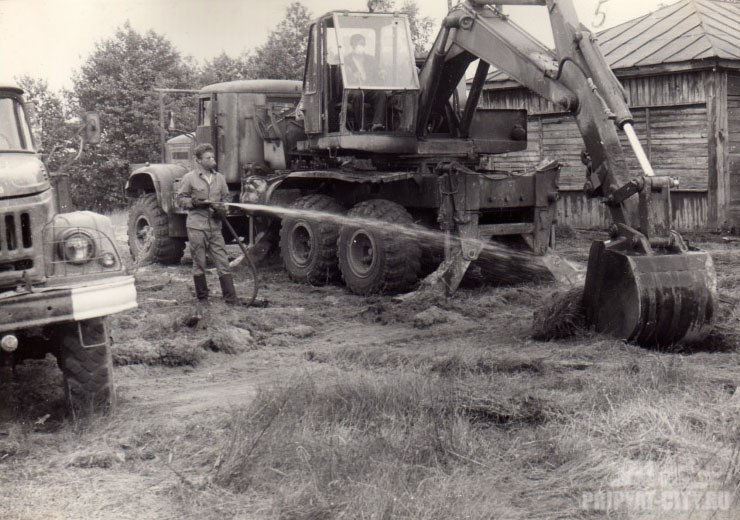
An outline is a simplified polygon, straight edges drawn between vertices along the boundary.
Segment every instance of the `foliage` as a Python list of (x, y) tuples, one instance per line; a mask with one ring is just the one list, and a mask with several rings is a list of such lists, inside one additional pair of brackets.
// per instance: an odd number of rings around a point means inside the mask
[(433, 19), (428, 16), (421, 16), (419, 7), (415, 0), (406, 0), (399, 11), (404, 13), (408, 16), (410, 27), (412, 40), (414, 44), (416, 53), (427, 53), (432, 43), (436, 25)]
[[(94, 152), (85, 154), (83, 161), (75, 166), (71, 174), (75, 204), (96, 209), (106, 209), (125, 204), (124, 187), (131, 164), (160, 160), (160, 146), (159, 105), (155, 88), (188, 88), (192, 84), (193, 72), (170, 42), (162, 36), (152, 31), (140, 35), (127, 23), (118, 29), (113, 37), (99, 42), (80, 70), (73, 78), (73, 96), (83, 110), (96, 110), (103, 114), (103, 140)], [(168, 96), (166, 110), (183, 113), (185, 101), (179, 97)]]
[(196, 82), (198, 87), (221, 82), (245, 79), (285, 79), (298, 80), (302, 79), (306, 53), (308, 28), (312, 18), (311, 12), (301, 2), (293, 2), (286, 9), (284, 18), (268, 36), (266, 43), (253, 51), (233, 57), (223, 53), (205, 62), (198, 71)]
[(199, 87), (222, 82), (244, 79), (256, 79), (250, 67), (250, 54), (243, 54), (235, 58), (228, 55), (223, 51), (221, 54), (210, 60), (206, 60), (199, 72), (197, 82)]
[(308, 28), (312, 18), (310, 11), (301, 2), (293, 2), (288, 7), (284, 18), (269, 35), (266, 43), (257, 49), (248, 61), (251, 77), (277, 79), (302, 79), (306, 53)]
[(430, 47), (436, 25), (433, 19), (428, 16), (421, 16), (419, 6), (415, 0), (405, 0), (400, 9), (396, 9), (396, 4), (395, 0), (368, 0), (368, 9), (372, 12), (399, 12), (407, 15), (409, 22), (412, 40), (415, 48), (415, 52), (419, 54), (427, 53)]
[(25, 92), (26, 105), (29, 110), (36, 148), (48, 158), (50, 171), (56, 171), (66, 155), (71, 151), (76, 144), (73, 139), (75, 130), (74, 126), (68, 120), (71, 111), (62, 96), (50, 90), (46, 81), (42, 79), (36, 79), (29, 76), (23, 76), (18, 79), (18, 84)]
[(369, 12), (392, 12), (395, 8), (395, 0), (369, 0), (367, 3)]

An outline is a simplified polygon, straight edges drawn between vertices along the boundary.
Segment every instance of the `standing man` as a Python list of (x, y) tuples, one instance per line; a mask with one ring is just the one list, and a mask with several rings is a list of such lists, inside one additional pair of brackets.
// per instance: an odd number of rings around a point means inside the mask
[(198, 302), (207, 303), (209, 292), (205, 274), (207, 254), (211, 256), (217, 270), (224, 300), (228, 304), (241, 304), (237, 297), (222, 234), (222, 218), (225, 218), (225, 206), (221, 203), (230, 201), (230, 196), (224, 175), (215, 170), (216, 163), (214, 149), (211, 144), (200, 144), (195, 149), (195, 169), (190, 171), (183, 177), (177, 195), (177, 204), (188, 211), (186, 223), (188, 239), (193, 263), (193, 278)]

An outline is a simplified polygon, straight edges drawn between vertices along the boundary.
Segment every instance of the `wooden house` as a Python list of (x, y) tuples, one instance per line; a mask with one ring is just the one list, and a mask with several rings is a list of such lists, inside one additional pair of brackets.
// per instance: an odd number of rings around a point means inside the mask
[[(740, 230), (740, 3), (712, 0), (682, 0), (649, 14), (598, 33), (597, 38), (603, 53), (627, 92), (637, 132), (657, 174), (678, 177), (681, 186), (672, 198), (676, 228), (683, 230)], [(560, 184), (562, 190), (558, 214), (559, 221), (576, 227), (601, 228), (608, 224), (608, 214), (599, 200), (586, 198), (582, 191), (585, 178), (580, 156), (583, 145), (573, 117), (559, 111), (551, 104), (499, 72), (492, 72), (487, 79), (480, 106), (500, 108), (527, 108), (529, 115), (528, 127), (529, 143), (527, 151), (490, 157), (494, 167), (501, 169), (527, 170), (544, 158), (558, 159), (563, 163)], [(631, 169), (638, 175), (639, 167), (625, 139), (624, 144)]]

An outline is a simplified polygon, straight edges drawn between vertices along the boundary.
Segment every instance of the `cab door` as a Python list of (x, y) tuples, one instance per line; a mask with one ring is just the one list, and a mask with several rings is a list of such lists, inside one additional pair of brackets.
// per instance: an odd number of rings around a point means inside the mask
[(319, 33), (319, 23), (315, 23), (310, 26), (309, 37), (303, 85), (303, 94), (302, 99), (304, 115), (304, 129), (307, 134), (314, 134), (321, 133), (322, 129), (322, 114), (321, 75), (317, 72), (321, 70), (320, 63), (321, 53)]

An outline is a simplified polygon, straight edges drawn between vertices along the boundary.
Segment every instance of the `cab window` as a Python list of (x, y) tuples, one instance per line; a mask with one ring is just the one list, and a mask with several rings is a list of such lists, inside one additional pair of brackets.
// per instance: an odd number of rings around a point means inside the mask
[(370, 88), (390, 90), (410, 90), (419, 88), (413, 52), (413, 48), (406, 18), (399, 16), (377, 16), (335, 15), (336, 38), (345, 88), (354, 89)]
[(211, 98), (203, 98), (200, 100), (199, 113), (199, 126), (211, 126)]
[(26, 117), (21, 104), (16, 98), (0, 98), (0, 151), (33, 151), (33, 147), (30, 130)]

